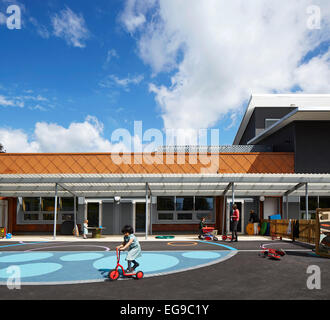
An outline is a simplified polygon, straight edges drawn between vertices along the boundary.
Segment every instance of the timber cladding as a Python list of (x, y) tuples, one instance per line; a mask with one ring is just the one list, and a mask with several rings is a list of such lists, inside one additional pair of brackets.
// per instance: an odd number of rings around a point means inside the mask
[(140, 154), (134, 153), (122, 154), (100, 153), (46, 153), (40, 154), (36, 153), (28, 154), (6, 153), (0, 154), (0, 174), (102, 174), (189, 174), (212, 173), (294, 173), (294, 153), (272, 152), (260, 152), (258, 153), (246, 153), (190, 154), (186, 153), (182, 154), (176, 153), (157, 154), (151, 153)]

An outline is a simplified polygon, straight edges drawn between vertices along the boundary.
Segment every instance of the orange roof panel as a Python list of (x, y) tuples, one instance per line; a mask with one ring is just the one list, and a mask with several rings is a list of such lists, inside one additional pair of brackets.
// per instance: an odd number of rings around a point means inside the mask
[[(0, 174), (70, 174), (89, 173), (108, 174), (112, 173), (121, 174), (140, 174), (144, 173), (153, 174), (181, 174), (218, 173), (294, 173), (294, 153), (270, 152), (264, 152), (260, 153), (230, 153), (208, 154), (153, 154), (149, 153), (141, 154), (81, 153), (46, 153), (42, 154), (36, 153), (27, 154), (21, 153), (4, 153), (0, 154)], [(117, 163), (120, 159), (122, 163)]]

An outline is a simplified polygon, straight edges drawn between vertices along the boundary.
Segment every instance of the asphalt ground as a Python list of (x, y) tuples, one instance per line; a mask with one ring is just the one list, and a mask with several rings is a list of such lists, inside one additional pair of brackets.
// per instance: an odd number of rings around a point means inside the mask
[[(330, 300), (330, 259), (313, 256), (312, 247), (295, 243), (276, 240), (272, 242), (264, 242), (267, 246), (285, 249), (287, 254), (278, 262), (258, 255), (261, 242), (257, 241), (231, 242), (218, 241), (218, 244), (229, 246), (238, 250), (236, 255), (222, 262), (197, 269), (165, 275), (136, 280), (131, 279), (123, 281), (47, 286), (31, 286), (25, 285), (18, 289), (9, 290), (6, 286), (0, 286), (0, 299), (19, 300), (143, 300), (283, 300)], [(1, 242), (0, 251), (95, 251), (113, 250), (119, 242), (82, 242), (76, 243), (65, 242), (25, 243)], [(145, 242), (141, 243), (143, 251), (187, 250), (226, 250), (226, 247), (216, 245), (203, 242), (192, 241), (189, 247), (187, 242), (170, 241), (172, 245), (167, 242)], [(309, 276), (307, 269), (310, 265), (319, 266), (321, 273), (321, 289), (307, 289), (307, 280)]]

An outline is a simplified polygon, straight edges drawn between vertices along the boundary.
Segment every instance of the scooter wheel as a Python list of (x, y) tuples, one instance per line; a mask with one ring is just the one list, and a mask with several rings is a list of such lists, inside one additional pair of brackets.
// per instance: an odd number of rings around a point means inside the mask
[(144, 275), (145, 274), (141, 271), (138, 271), (136, 274), (136, 279), (142, 279)]
[(222, 235), (222, 239), (224, 242), (227, 238), (228, 237), (224, 235), (223, 237)]
[(111, 270), (109, 273), (109, 279), (113, 281), (118, 279), (119, 278), (119, 274), (118, 270)]

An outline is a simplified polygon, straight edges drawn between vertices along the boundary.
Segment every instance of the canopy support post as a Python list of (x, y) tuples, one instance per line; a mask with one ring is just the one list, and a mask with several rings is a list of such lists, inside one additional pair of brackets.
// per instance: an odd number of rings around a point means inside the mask
[(58, 196), (58, 185), (56, 182), (55, 187), (55, 197), (54, 214), (54, 225), (53, 240), (56, 240), (56, 232), (57, 216), (57, 204), (58, 200), (57, 202)]

